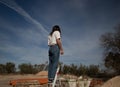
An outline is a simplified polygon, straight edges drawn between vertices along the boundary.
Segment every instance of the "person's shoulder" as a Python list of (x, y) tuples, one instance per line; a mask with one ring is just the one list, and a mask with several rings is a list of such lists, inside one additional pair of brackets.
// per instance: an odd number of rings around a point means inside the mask
[(61, 32), (57, 31), (54, 31), (55, 34), (59, 34)]

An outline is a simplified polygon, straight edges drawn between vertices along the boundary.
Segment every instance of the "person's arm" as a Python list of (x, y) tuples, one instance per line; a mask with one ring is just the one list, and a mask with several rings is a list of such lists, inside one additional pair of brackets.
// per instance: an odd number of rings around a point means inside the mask
[(60, 49), (60, 54), (63, 55), (64, 53), (64, 51), (62, 47), (62, 43), (60, 38), (58, 39), (56, 39), (56, 41)]

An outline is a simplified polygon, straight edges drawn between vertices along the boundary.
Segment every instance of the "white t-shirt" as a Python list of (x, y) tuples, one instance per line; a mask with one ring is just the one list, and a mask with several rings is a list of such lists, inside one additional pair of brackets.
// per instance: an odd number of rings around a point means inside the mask
[(54, 31), (51, 37), (51, 35), (48, 36), (48, 45), (52, 45), (57, 44), (56, 39), (62, 38), (60, 36), (60, 32), (58, 31)]

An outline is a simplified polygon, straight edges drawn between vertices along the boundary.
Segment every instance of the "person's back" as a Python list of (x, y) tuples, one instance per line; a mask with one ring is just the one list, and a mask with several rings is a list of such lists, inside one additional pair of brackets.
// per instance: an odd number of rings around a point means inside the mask
[(58, 25), (54, 25), (56, 26), (53, 26), (53, 28), (49, 36), (48, 37), (49, 54), (49, 65), (48, 74), (48, 78), (49, 82), (52, 82), (54, 79), (58, 64), (59, 60), (59, 58), (60, 54), (64, 54), (64, 52), (62, 47), (61, 36), (61, 31), (59, 26)]

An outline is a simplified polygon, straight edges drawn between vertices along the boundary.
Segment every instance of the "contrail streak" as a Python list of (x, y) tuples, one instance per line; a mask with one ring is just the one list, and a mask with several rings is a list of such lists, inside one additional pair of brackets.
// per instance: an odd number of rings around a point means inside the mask
[(42, 30), (42, 31), (44, 34), (48, 34), (48, 31), (41, 25), (43, 24), (41, 24), (36, 20), (33, 18), (23, 9), (13, 0), (0, 0), (1, 3), (7, 6), (15, 11), (24, 17), (24, 19), (33, 24), (37, 26), (35, 27), (37, 27)]

